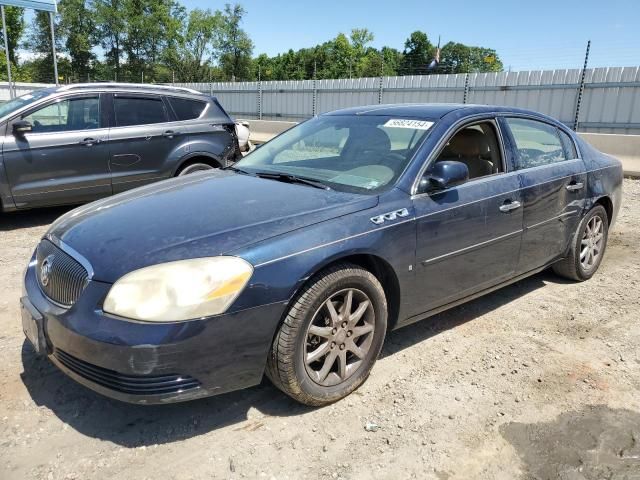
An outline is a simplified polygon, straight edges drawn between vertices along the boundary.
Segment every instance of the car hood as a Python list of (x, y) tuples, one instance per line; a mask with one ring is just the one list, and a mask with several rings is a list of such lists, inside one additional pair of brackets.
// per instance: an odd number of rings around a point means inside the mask
[(377, 197), (326, 190), (224, 171), (216, 171), (182, 177), (157, 183), (98, 201), (70, 211), (55, 221), (47, 234), (62, 241), (91, 263), (95, 280), (113, 282), (128, 272), (150, 265), (180, 259), (220, 255), (281, 234), (313, 224), (375, 206), (378, 201)]

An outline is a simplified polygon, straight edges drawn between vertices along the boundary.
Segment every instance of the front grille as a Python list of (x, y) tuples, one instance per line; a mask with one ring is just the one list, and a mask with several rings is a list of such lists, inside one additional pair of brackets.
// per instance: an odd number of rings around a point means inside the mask
[(47, 240), (42, 240), (37, 248), (36, 255), (37, 260), (36, 271), (38, 282), (44, 294), (55, 303), (68, 307), (74, 304), (88, 282), (88, 272), (81, 264), (68, 254)]
[(57, 348), (54, 352), (54, 357), (64, 366), (75, 373), (97, 384), (119, 392), (134, 395), (160, 395), (178, 393), (199, 387), (200, 383), (195, 379), (189, 376), (172, 374), (148, 376), (134, 375), (126, 375), (94, 365), (79, 359)]

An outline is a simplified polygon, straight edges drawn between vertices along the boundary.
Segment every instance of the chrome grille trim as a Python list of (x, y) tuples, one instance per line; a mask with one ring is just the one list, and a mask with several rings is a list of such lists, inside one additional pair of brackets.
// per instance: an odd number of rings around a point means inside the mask
[[(38, 246), (36, 252), (36, 275), (38, 284), (42, 292), (54, 303), (61, 307), (68, 308), (73, 305), (86, 286), (89, 279), (89, 273), (85, 267), (70, 255), (48, 240), (44, 238)], [(46, 272), (43, 276), (43, 263), (47, 262)], [(46, 283), (42, 279), (46, 277)]]

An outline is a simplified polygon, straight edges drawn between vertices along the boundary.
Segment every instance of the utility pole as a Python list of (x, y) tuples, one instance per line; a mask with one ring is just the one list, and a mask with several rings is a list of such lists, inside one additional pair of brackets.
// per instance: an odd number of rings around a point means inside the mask
[(0, 5), (1, 14), (2, 20), (2, 24), (4, 39), (5, 51), (7, 66), (8, 81), (8, 85), (10, 97), (12, 100), (14, 97), (14, 92), (12, 87), (11, 68), (9, 56), (8, 40), (6, 24), (5, 18), (5, 14), (4, 5)]
[(51, 33), (52, 49), (54, 67), (55, 83), (56, 87), (59, 83), (58, 71), (56, 51), (55, 42), (54, 23), (54, 19), (53, 12), (49, 12), (50, 26)]

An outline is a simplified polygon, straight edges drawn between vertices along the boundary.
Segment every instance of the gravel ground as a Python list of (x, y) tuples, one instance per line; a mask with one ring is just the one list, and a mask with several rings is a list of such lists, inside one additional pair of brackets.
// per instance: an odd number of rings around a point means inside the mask
[(580, 284), (565, 282), (547, 271), (435, 317), (390, 334), (381, 357), (366, 384), (346, 400), (320, 410), (299, 406), (267, 383), (248, 390), (184, 404), (155, 407), (133, 406), (106, 399), (70, 381), (45, 359), (36, 358), (24, 341), (19, 319), (20, 276), (36, 243), (51, 221), (65, 210), (56, 209), (0, 216), (0, 479), (91, 479), (223, 478), (468, 479), (640, 479), (640, 326), (640, 181), (625, 180), (623, 206), (600, 271), (591, 281)]

